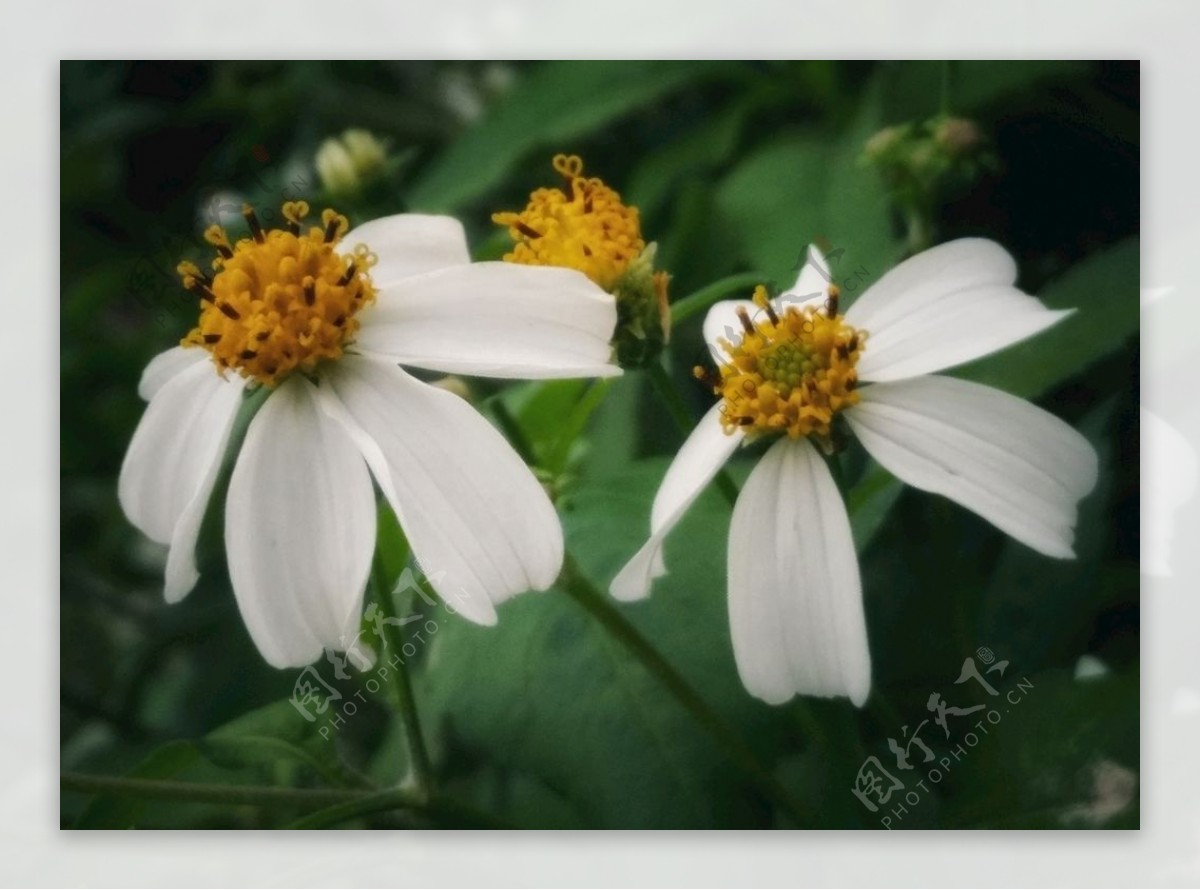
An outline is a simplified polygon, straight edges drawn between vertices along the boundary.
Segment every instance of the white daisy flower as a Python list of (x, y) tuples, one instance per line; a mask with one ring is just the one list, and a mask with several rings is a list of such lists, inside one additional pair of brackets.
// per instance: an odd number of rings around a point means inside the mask
[(888, 272), (841, 316), (823, 259), (815, 247), (794, 288), (772, 301), (729, 301), (712, 307), (703, 330), (720, 368), (720, 402), (708, 412), (674, 459), (653, 502), (650, 539), (612, 581), (611, 593), (626, 602), (646, 596), (654, 578), (666, 573), (661, 554), (664, 538), (739, 445), (751, 440), (776, 439), (747, 479), (732, 515), (728, 546), (728, 600), (733, 651), (745, 688), (768, 703), (783, 703), (794, 695), (845, 696), (861, 706), (870, 690), (870, 660), (859, 571), (847, 513), (833, 477), (817, 448), (831, 449), (832, 422), (838, 413), (876, 461), (906, 483), (956, 501), (1048, 557), (1071, 558), (1077, 502), (1096, 485), (1098, 457), (1086, 439), (1061, 420), (1026, 401), (983, 385), (932, 373), (992, 353), (1042, 331), (1070, 313), (1052, 310), (1014, 287), (1017, 270), (1012, 257), (995, 242), (965, 238), (925, 251)]
[(452, 218), (407, 214), (378, 219), (346, 233), (346, 218), (326, 210), (320, 227), (303, 227), (306, 204), (284, 205), (285, 228), (264, 232), (249, 207), (245, 213), (253, 237), (232, 243), (218, 226), (205, 234), (219, 254), (212, 276), (181, 263), (184, 285), (200, 298), (200, 321), (182, 344), (155, 357), (144, 371), (138, 392), (150, 403), (132, 439), (119, 478), (119, 500), (128, 518), (148, 537), (169, 546), (164, 594), (170, 603), (182, 599), (199, 579), (194, 557), (197, 535), (245, 391), (267, 385), (272, 391), (250, 424), (229, 483), (224, 537), (232, 584), (242, 616), (263, 657), (275, 667), (301, 666), (317, 659), (324, 649), (345, 649), (356, 636), (375, 542), (376, 512), (372, 476), (398, 516), (418, 562), (470, 621), (493, 624), (497, 604), (522, 591), (548, 589), (560, 571), (564, 546), (558, 517), (542, 487), (501, 435), (463, 399), (410, 376), (400, 363), (440, 372), (510, 378), (545, 378), (616, 375), (608, 343), (617, 317), (613, 298), (575, 270), (470, 262), (463, 228)]

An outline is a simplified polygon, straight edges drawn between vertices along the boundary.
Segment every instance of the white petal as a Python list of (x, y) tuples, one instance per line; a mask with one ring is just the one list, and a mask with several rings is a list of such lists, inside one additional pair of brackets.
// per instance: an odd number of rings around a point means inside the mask
[(795, 695), (848, 696), (857, 707), (865, 702), (870, 690), (870, 659), (858, 565), (846, 509), (829, 470), (810, 442), (784, 439), (772, 446), (750, 475), (734, 510), (730, 526), (728, 566), (730, 626), (736, 663), (747, 691), (771, 704), (783, 703)]
[[(744, 328), (738, 316), (739, 308), (745, 311), (753, 323), (767, 318), (766, 310), (749, 300), (731, 300), (717, 303), (710, 308), (703, 325), (703, 336), (715, 361), (721, 363), (728, 360), (726, 351), (719, 341), (723, 339), (736, 344), (744, 334)], [(782, 313), (789, 307), (801, 309), (811, 305), (819, 305), (825, 301), (830, 280), (828, 266), (822, 252), (814, 245), (809, 245), (804, 264), (793, 287), (771, 300), (776, 313)]]
[(612, 338), (617, 318), (615, 300), (581, 273), (571, 269), (492, 262), (460, 266), (405, 280), (380, 290), (376, 304), (361, 312), (361, 327), (356, 340), (356, 351), (388, 358), (396, 362), (448, 373), (531, 379), (615, 375), (621, 372), (610, 360)]
[(201, 362), (211, 362), (211, 356), (207, 351), (197, 348), (186, 348), (177, 346), (156, 355), (146, 366), (139, 382), (138, 393), (143, 400), (149, 402), (163, 386), (184, 369)]
[(563, 561), (563, 538), (558, 517), (542, 486), (506, 441), (485, 419), (460, 397), (418, 381), (395, 365), (350, 355), (339, 362), (328, 379), (339, 405), (326, 398), (327, 410), (346, 425), (401, 522), (420, 567), (438, 592), (467, 618), (481, 624), (496, 622), (495, 605), (522, 591), (548, 589), (556, 579)]
[(757, 306), (750, 300), (732, 300), (715, 303), (706, 315), (703, 327), (703, 336), (717, 365), (728, 361), (728, 353), (721, 341), (725, 341), (735, 345), (740, 342), (745, 333), (745, 329), (739, 317), (738, 310), (743, 310), (751, 320), (756, 322), (766, 317), (765, 310)]
[(449, 267), (469, 264), (470, 258), (465, 233), (460, 222), (452, 217), (416, 214), (399, 214), (373, 220), (351, 229), (338, 245), (342, 253), (349, 253), (359, 244), (366, 244), (378, 258), (378, 262), (369, 270), (372, 281), (377, 288), (414, 276)]
[(987, 386), (946, 377), (934, 376), (862, 388), (862, 401), (844, 415), (866, 449), (888, 470), (913, 487), (943, 495), (974, 511), (1016, 539), (1047, 555), (1063, 558), (1074, 556), (1072, 549), (1077, 502), (1095, 486), (1098, 470), (1097, 454), (1084, 437), (1060, 419), (1026, 401)]
[(1027, 338), (1055, 324), (1074, 310), (1053, 311), (1015, 287), (1016, 264), (1001, 246), (985, 239), (969, 238), (943, 244), (912, 257), (884, 275), (845, 312), (848, 323), (867, 332), (869, 336), (857, 367), (860, 380), (881, 382), (899, 380), (944, 369), (990, 354)]
[(807, 249), (803, 266), (794, 285), (777, 299), (777, 305), (794, 305), (798, 308), (808, 305), (819, 305), (827, 299), (829, 286), (832, 280), (828, 264), (823, 254), (817, 246), (810, 244)]
[(723, 401), (708, 411), (683, 445), (665, 475), (654, 500), (651, 515), (651, 536), (611, 582), (610, 591), (615, 598), (626, 602), (643, 598), (649, 593), (652, 580), (666, 573), (661, 551), (664, 540), (690, 506), (717, 473), (743, 440), (742, 433), (726, 434), (720, 422)]
[(302, 375), (293, 375), (271, 394), (250, 425), (231, 479), (226, 508), (225, 540), (230, 574), (238, 605), (249, 632), (266, 661), (278, 668), (301, 666), (318, 659), (324, 649), (344, 651), (351, 645), (361, 615), (363, 594), (374, 548), (376, 519), (374, 495), (366, 465), (344, 430), (319, 408), (314, 387)]
[[(154, 394), (135, 432), (123, 462), (118, 485), (119, 501), (130, 522), (155, 542), (170, 545), (164, 593), (168, 602), (176, 602), (190, 591), (198, 577), (194, 561), (194, 549), (199, 530), (241, 400), (245, 382), (237, 376), (222, 379), (209, 361), (192, 362), (163, 383), (156, 379), (149, 388)], [(160, 361), (154, 377), (161, 371), (174, 357)]]

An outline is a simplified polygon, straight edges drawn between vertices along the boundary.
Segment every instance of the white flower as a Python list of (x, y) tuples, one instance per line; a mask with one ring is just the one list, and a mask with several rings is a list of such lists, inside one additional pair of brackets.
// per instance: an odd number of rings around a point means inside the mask
[(870, 454), (904, 483), (953, 499), (1035, 550), (1053, 557), (1071, 558), (1077, 502), (1095, 486), (1099, 464), (1093, 447), (1066, 423), (1028, 402), (979, 384), (932, 373), (999, 350), (1043, 330), (1070, 313), (1054, 311), (1014, 287), (1017, 267), (1006, 251), (987, 240), (963, 239), (925, 251), (887, 273), (841, 316), (819, 252), (810, 247), (810, 261), (792, 290), (772, 302), (735, 301), (714, 305), (705, 322), (705, 337), (721, 365), (720, 402), (706, 414), (672, 463), (653, 502), (650, 538), (612, 582), (611, 593), (623, 601), (645, 597), (654, 578), (665, 572), (661, 551), (665, 537), (721, 466), (747, 438), (777, 438), (749, 476), (733, 512), (728, 544), (728, 601), (734, 654), (743, 683), (752, 694), (770, 703), (782, 703), (796, 694), (848, 697), (861, 706), (870, 690), (870, 661), (859, 571), (846, 509), (829, 469), (814, 443), (829, 446), (831, 418), (839, 412)]
[(233, 587), (243, 619), (265, 660), (277, 667), (306, 665), (328, 649), (345, 649), (356, 636), (375, 542), (376, 512), (371, 476), (399, 517), (418, 562), (467, 619), (486, 625), (496, 622), (495, 605), (523, 590), (549, 588), (560, 570), (564, 548), (558, 517), (542, 487), (500, 434), (462, 398), (412, 377), (400, 363), (441, 372), (511, 378), (603, 376), (621, 373), (609, 360), (609, 339), (617, 318), (613, 299), (576, 270), (470, 262), (462, 226), (451, 218), (405, 214), (372, 221), (343, 236), (346, 220), (327, 210), (322, 226), (301, 231), (306, 204), (285, 206), (286, 229), (263, 231), (249, 208), (245, 213), (254, 237), (232, 244), (220, 228), (205, 234), (221, 255), (211, 276), (184, 262), (180, 268), (186, 286), (202, 299), (200, 323), (185, 342), (150, 361), (138, 390), (149, 403), (124, 460), (119, 482), (119, 500), (130, 521), (153, 540), (169, 545), (164, 596), (170, 603), (182, 599), (199, 579), (194, 559), (195, 542), (245, 390), (262, 384), (274, 387), (249, 426), (230, 480), (225, 516), (225, 543)]

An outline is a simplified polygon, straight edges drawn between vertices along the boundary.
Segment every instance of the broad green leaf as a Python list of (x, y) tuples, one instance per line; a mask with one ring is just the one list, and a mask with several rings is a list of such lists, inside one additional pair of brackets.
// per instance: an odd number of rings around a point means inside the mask
[(808, 244), (824, 240), (831, 262), (831, 272), (849, 298), (881, 275), (898, 254), (898, 244), (891, 231), (887, 194), (877, 174), (859, 162), (864, 141), (879, 128), (880, 110), (869, 90), (855, 121), (845, 132), (831, 137), (821, 130), (789, 129), (744, 159), (717, 187), (716, 204), (731, 244), (740, 250), (744, 262), (769, 274), (779, 289), (789, 287), (796, 278)]
[[(427, 673), (420, 678), (422, 699), (453, 747), (470, 751), (478, 760), (533, 777), (562, 794), (591, 827), (707, 827), (771, 823), (771, 814), (704, 732), (627, 650), (563, 592), (520, 595), (500, 608), (499, 626), (487, 629), (449, 618), (432, 641)], [(742, 688), (734, 666), (728, 632), (723, 579), (728, 506), (714, 490), (699, 498), (666, 547), (671, 573), (657, 582), (651, 598), (622, 610), (707, 699), (765, 755), (784, 742), (800, 747), (801, 739), (778, 712), (754, 701)], [(665, 461), (646, 461), (617, 476), (584, 481), (574, 493), (564, 519), (569, 548), (586, 571), (602, 588), (645, 538), (650, 499), (665, 469)]]
[(495, 187), (524, 155), (540, 147), (552, 152), (570, 150), (569, 142), (580, 138), (687, 85), (718, 75), (723, 67), (710, 63), (633, 61), (544, 62), (522, 79), (479, 123), (463, 134), (414, 184), (409, 198), (412, 208), (421, 211), (448, 211), (459, 207)]

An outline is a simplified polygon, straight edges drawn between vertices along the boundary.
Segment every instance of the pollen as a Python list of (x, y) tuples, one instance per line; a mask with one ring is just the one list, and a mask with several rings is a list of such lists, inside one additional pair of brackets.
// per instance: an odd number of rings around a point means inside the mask
[[(779, 311), (768, 300), (765, 289), (759, 285), (754, 294), (755, 318), (743, 310), (739, 315), (741, 328), (718, 341), (727, 358), (719, 365), (719, 379), (711, 380), (714, 391), (723, 399), (722, 422), (727, 434), (741, 429), (749, 438), (785, 434), (794, 439), (812, 436), (828, 451), (835, 414), (858, 402), (856, 363), (867, 339), (866, 332), (853, 329), (838, 312), (837, 290), (831, 286), (828, 299), (820, 306), (789, 306)], [(704, 369), (696, 368), (697, 378), (709, 378)]]
[(501, 212), (493, 215), (493, 221), (508, 228), (516, 246), (503, 259), (514, 263), (568, 267), (579, 270), (604, 289), (610, 291), (632, 260), (641, 254), (646, 246), (641, 233), (638, 209), (623, 204), (619, 194), (598, 178), (584, 178), (582, 159), (560, 154), (553, 157), (553, 168), (565, 179), (565, 189), (543, 188), (534, 191), (525, 209), (519, 213)]
[(211, 226), (204, 237), (216, 251), (210, 275), (188, 261), (177, 266), (185, 288), (199, 298), (200, 316), (197, 326), (182, 340), (182, 346), (206, 348), (223, 377), (229, 370), (273, 388), (293, 371), (312, 372), (321, 361), (339, 359), (359, 328), (356, 313), (376, 297), (368, 272), (376, 258), (365, 245), (358, 245), (349, 257), (336, 250), (349, 225), (346, 217), (325, 209), (319, 226), (304, 226), (309, 210), (307, 203), (299, 201), (283, 204), (284, 228), (267, 230), (262, 228), (252, 207), (242, 209), (250, 236), (233, 243), (221, 226)]

